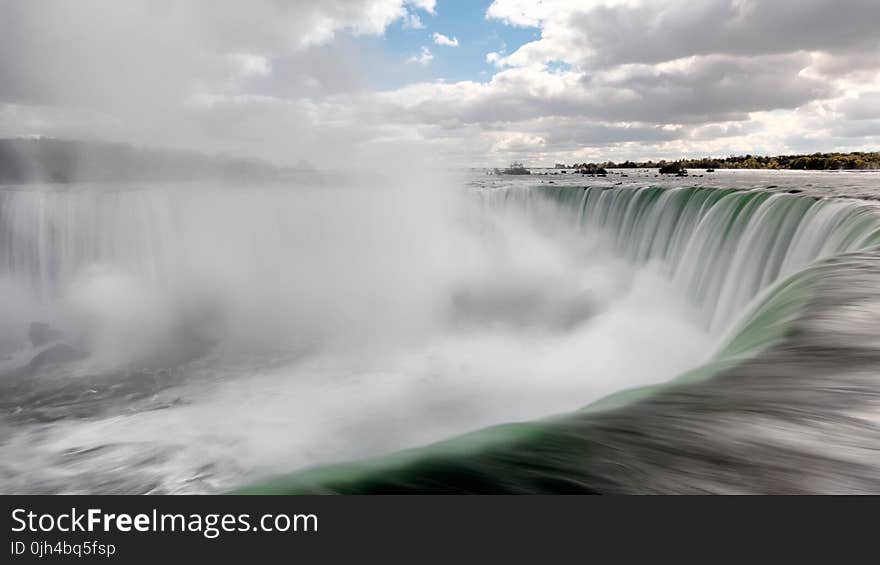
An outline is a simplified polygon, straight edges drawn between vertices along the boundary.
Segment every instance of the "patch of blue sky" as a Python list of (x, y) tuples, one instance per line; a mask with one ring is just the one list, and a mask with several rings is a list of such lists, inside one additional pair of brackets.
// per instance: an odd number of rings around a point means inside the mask
[[(450, 82), (467, 81), (486, 82), (498, 70), (486, 60), (486, 55), (491, 52), (510, 54), (525, 44), (540, 38), (540, 29), (536, 27), (522, 27), (512, 26), (500, 21), (486, 18), (486, 12), (492, 0), (438, 0), (434, 15), (420, 10), (412, 10), (423, 27), (414, 27), (412, 18), (397, 22), (387, 29), (383, 37), (360, 39), (374, 44), (369, 47), (381, 47), (387, 57), (395, 62), (399, 72), (383, 73), (375, 78), (373, 86), (380, 89), (391, 89), (410, 82), (423, 81), (441, 81)], [(457, 47), (436, 44), (434, 40), (435, 32), (457, 41)], [(430, 51), (431, 57), (419, 63), (416, 59), (423, 56), (423, 47)]]
[(571, 71), (572, 67), (569, 63), (562, 61), (549, 61), (546, 66), (548, 71), (552, 73), (563, 73)]

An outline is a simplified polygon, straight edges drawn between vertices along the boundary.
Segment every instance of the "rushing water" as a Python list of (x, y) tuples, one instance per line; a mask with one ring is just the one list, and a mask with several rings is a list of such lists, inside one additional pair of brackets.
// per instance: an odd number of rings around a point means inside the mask
[[(303, 467), (381, 455), (506, 422), (529, 421), (576, 410), (603, 398), (588, 414), (659, 395), (653, 387), (686, 373), (678, 382), (696, 382), (768, 350), (783, 338), (827, 277), (812, 275), (810, 264), (880, 244), (880, 216), (867, 200), (877, 176), (729, 172), (715, 177), (668, 180), (632, 171), (605, 179), (548, 177), (521, 179), (473, 176), (464, 191), (440, 186), (345, 186), (318, 190), (277, 187), (12, 187), (0, 190), (0, 306), (6, 314), (0, 322), (2, 416), (0, 486), (4, 492), (217, 492)], [(466, 454), (452, 441), (453, 461), (484, 465), (485, 444), (504, 445), (561, 429), (539, 423), (468, 435)], [(346, 468), (309, 473), (309, 490), (347, 490), (325, 484), (341, 473), (370, 492), (368, 471)], [(505, 454), (509, 466), (485, 472), (516, 474), (529, 467), (540, 450), (527, 442)], [(45, 321), (60, 332), (54, 344), (35, 346), (27, 341), (28, 324)], [(464, 486), (444, 474), (421, 488), (483, 491), (504, 490), (498, 483)], [(570, 465), (543, 472), (582, 481)], [(582, 443), (597, 432), (578, 428)], [(389, 471), (386, 490), (398, 490)], [(557, 490), (520, 484), (520, 490)]]

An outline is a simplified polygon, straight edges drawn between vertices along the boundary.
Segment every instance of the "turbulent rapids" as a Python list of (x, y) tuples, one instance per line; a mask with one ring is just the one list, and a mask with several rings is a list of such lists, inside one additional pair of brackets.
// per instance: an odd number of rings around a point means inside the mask
[(443, 492), (724, 492), (880, 492), (880, 390), (876, 383), (880, 358), (880, 212), (873, 202), (808, 189), (805, 174), (781, 188), (724, 177), (702, 184), (638, 178), (616, 184), (598, 179), (589, 186), (471, 178), (465, 191), (371, 187), (327, 189), (168, 187), (0, 188), (0, 305), (7, 314), (0, 323), (1, 490), (5, 492)]

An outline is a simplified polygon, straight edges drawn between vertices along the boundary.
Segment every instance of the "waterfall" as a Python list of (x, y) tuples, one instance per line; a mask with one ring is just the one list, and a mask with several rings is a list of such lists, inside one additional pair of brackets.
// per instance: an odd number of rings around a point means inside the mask
[(714, 332), (723, 331), (741, 315), (749, 302), (772, 283), (802, 269), (818, 259), (864, 248), (880, 240), (880, 210), (875, 206), (855, 201), (823, 199), (791, 194), (726, 189), (634, 187), (608, 188), (542, 187), (538, 189), (507, 189), (511, 194), (496, 193), (489, 198), (515, 203), (518, 207), (535, 198), (548, 198), (562, 207), (574, 210), (572, 216), (588, 236), (602, 239), (620, 254), (637, 263), (656, 263), (703, 312), (707, 327)]
[[(640, 406), (683, 384), (714, 383), (718, 375), (766, 354), (760, 375), (776, 373), (774, 346), (791, 346), (792, 327), (804, 328), (815, 344), (826, 341), (824, 318), (840, 315), (830, 301), (813, 327), (803, 319), (823, 292), (840, 291), (853, 276), (852, 292), (870, 292), (880, 268), (870, 257), (827, 263), (880, 243), (880, 216), (870, 203), (752, 190), (639, 186), (584, 187), (526, 184), (412, 192), (409, 188), (289, 190), (276, 187), (134, 186), (5, 187), (0, 194), (0, 336), (4, 397), (14, 440), (0, 445), (8, 476), (21, 480), (38, 473), (48, 490), (87, 489), (96, 471), (122, 492), (139, 492), (156, 483), (163, 492), (211, 492), (292, 470), (339, 461), (379, 457), (383, 480), (434, 479), (426, 460), (470, 469), (460, 476), (498, 476), (515, 492), (602, 489), (606, 478), (600, 464), (585, 474), (584, 448), (615, 450), (614, 430), (644, 421), (637, 434), (650, 434), (657, 419), (637, 417)], [(26, 340), (29, 321), (50, 322), (87, 358), (53, 366), (34, 363), (41, 350)], [(158, 463), (134, 467), (109, 465), (140, 443), (155, 445)], [(99, 453), (84, 467), (59, 474), (58, 452)], [(345, 491), (318, 468), (305, 490)], [(344, 467), (354, 491), (370, 488), (363, 468)], [(210, 485), (178, 481), (207, 465), (214, 469)], [(448, 486), (490, 492), (500, 483)], [(399, 451), (451, 439), (442, 445), (382, 458)], [(668, 436), (679, 434), (671, 417)], [(23, 445), (30, 459), (15, 458)], [(859, 279), (862, 262), (872, 267)]]
[(242, 488), (245, 493), (557, 493), (747, 493), (876, 493), (880, 485), (877, 454), (878, 286), (880, 282), (880, 220), (875, 206), (862, 202), (818, 199), (789, 194), (693, 188), (658, 189), (654, 188), (591, 189), (555, 187), (549, 189), (492, 191), (484, 195), (486, 203), (538, 209), (541, 199), (558, 204), (588, 237), (597, 237), (635, 263), (653, 263), (704, 312), (706, 325), (716, 330), (730, 326), (730, 338), (709, 362), (666, 383), (619, 391), (578, 411), (541, 420), (499, 425), (424, 447), (363, 461), (313, 468)]

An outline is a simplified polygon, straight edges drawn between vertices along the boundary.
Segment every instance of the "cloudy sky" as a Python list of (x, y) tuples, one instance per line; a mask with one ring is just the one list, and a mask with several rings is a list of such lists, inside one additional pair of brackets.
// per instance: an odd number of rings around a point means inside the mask
[(305, 160), (324, 166), (412, 150), (454, 164), (497, 165), (516, 159), (535, 165), (587, 160), (661, 158), (742, 153), (775, 153), (880, 149), (880, 0), (247, 0), (0, 0), (0, 137), (38, 135), (104, 139), (256, 156), (285, 164)]

